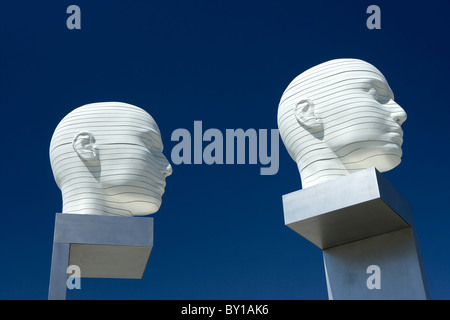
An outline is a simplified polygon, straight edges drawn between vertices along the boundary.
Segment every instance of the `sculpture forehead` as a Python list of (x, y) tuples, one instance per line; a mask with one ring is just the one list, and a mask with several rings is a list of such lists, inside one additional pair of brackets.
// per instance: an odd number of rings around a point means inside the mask
[(331, 89), (334, 88), (340, 91), (339, 88), (343, 90), (351, 88), (358, 88), (370, 86), (381, 86), (393, 94), (384, 75), (374, 66), (362, 60), (356, 59), (337, 59), (328, 61), (313, 67), (305, 71), (296, 77), (287, 87), (283, 94), (280, 102), (280, 106), (285, 103), (297, 98), (298, 95), (319, 95), (332, 93)]
[(334, 60), (328, 61), (315, 66), (307, 70), (302, 73), (293, 81), (305, 80), (316, 80), (321, 79), (325, 77), (338, 76), (340, 75), (348, 77), (354, 77), (359, 74), (362, 76), (373, 77), (385, 79), (382, 73), (375, 67), (371, 64), (362, 60), (356, 59), (336, 59)]
[(97, 139), (121, 138), (126, 139), (127, 135), (139, 137), (144, 137), (152, 140), (162, 147), (159, 128), (152, 116), (142, 109), (136, 106), (119, 102), (104, 102), (85, 105), (75, 109), (65, 116), (58, 125), (53, 135), (51, 143), (51, 150), (58, 146), (70, 143), (73, 139), (74, 135), (82, 131), (94, 132)]
[(159, 133), (159, 129), (155, 121), (145, 110), (130, 104), (115, 102), (105, 102), (103, 103), (95, 103), (82, 106), (69, 113), (61, 122), (59, 126), (77, 126), (81, 127), (94, 126), (107, 126), (114, 130), (116, 126), (118, 130), (120, 126), (127, 126), (140, 128), (154, 131)]

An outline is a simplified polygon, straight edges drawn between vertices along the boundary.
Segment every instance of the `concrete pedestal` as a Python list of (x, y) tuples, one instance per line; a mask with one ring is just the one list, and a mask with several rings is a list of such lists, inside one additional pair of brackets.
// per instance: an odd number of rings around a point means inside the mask
[[(283, 196), (283, 204), (285, 224), (299, 234), (323, 250), (329, 299), (428, 299), (429, 295), (410, 204), (399, 193), (375, 168), (369, 168), (338, 179), (294, 192)], [(377, 275), (380, 287), (375, 289), (366, 283), (371, 276), (370, 265), (378, 268)]]
[(120, 278), (139, 279), (143, 276), (153, 245), (153, 218), (141, 217), (123, 217), (57, 213), (55, 220), (54, 238), (48, 299), (66, 299), (67, 266), (74, 265), (80, 267), (81, 277), (110, 278)]

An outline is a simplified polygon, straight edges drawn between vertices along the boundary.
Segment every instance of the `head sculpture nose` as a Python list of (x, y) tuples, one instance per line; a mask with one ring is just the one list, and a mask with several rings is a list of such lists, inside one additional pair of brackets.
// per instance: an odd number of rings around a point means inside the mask
[(166, 162), (167, 162), (162, 168), (162, 172), (165, 178), (166, 177), (167, 177), (171, 175), (172, 173), (172, 167), (171, 165), (165, 157)]
[(394, 102), (395, 104), (395, 106), (393, 112), (392, 111), (391, 115), (394, 121), (401, 125), (406, 121), (407, 117), (407, 115), (403, 108), (401, 108), (398, 104)]

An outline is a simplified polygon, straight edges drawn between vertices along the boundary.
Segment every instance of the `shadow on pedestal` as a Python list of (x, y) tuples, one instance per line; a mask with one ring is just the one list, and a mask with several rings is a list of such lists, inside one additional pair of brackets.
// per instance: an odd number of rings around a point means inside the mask
[[(284, 195), (283, 204), (285, 224), (290, 228), (323, 250), (329, 299), (428, 299), (429, 295), (410, 204), (375, 168), (369, 168), (338, 179)], [(379, 288), (372, 288), (368, 283), (368, 279), (371, 275), (367, 269), (371, 266), (376, 266), (379, 271)]]
[(153, 218), (141, 217), (122, 217), (94, 215), (56, 213), (49, 291), (48, 300), (62, 300), (66, 298), (67, 266), (74, 265), (80, 267), (81, 277), (102, 278), (118, 278), (141, 279), (145, 270), (153, 245)]

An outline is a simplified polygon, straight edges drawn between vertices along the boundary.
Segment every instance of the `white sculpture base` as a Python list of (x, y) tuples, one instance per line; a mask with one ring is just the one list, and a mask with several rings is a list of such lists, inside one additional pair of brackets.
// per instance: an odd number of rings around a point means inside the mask
[[(329, 299), (428, 299), (429, 295), (422, 261), (415, 230), (411, 206), (375, 168), (369, 168), (338, 179), (294, 192), (283, 196), (284, 217), (286, 225), (323, 250), (324, 261)], [(379, 288), (373, 288), (367, 283), (373, 272), (368, 272), (369, 265), (379, 267), (377, 277)]]
[(56, 213), (49, 293), (48, 299), (53, 300), (62, 300), (66, 298), (67, 267), (72, 264), (80, 267), (81, 277), (142, 279), (153, 245), (153, 218), (133, 217), (121, 217), (98, 215), (72, 214)]

